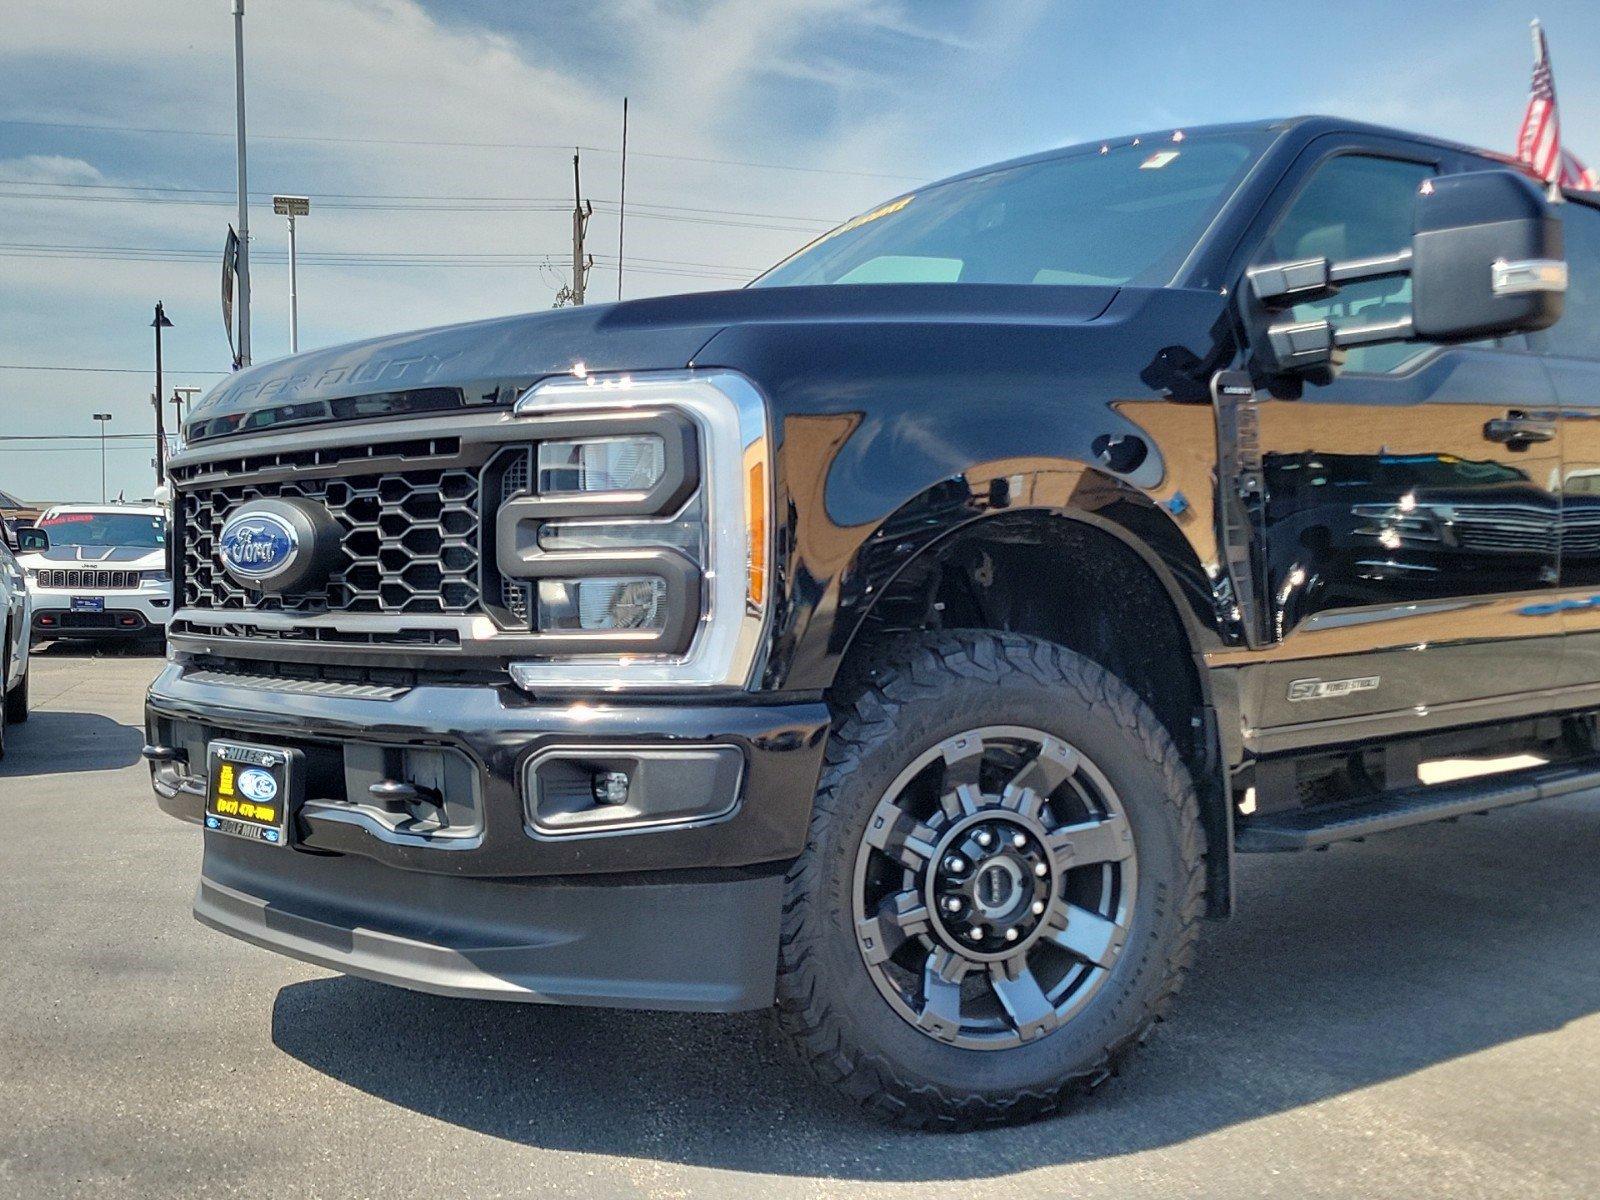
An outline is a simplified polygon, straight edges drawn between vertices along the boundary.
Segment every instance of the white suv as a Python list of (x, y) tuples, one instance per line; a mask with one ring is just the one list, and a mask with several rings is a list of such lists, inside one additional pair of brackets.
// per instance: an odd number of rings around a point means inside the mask
[(44, 512), (35, 529), (19, 531), (20, 557), (32, 602), (32, 637), (35, 642), (55, 638), (164, 637), (173, 608), (173, 590), (167, 555), (168, 517), (161, 506), (57, 506)]

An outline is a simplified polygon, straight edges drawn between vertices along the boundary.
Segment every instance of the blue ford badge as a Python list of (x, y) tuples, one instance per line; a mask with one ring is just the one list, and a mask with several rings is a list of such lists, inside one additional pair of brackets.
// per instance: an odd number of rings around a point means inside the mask
[(224, 525), (219, 539), (218, 552), (225, 569), (237, 579), (248, 585), (256, 585), (280, 574), (293, 563), (300, 550), (300, 537), (293, 524), (275, 513), (252, 510), (247, 506), (233, 514)]

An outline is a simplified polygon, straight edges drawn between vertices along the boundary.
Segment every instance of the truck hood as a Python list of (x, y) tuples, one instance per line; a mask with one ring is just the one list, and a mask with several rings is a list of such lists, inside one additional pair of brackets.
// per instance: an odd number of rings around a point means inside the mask
[(165, 551), (158, 548), (130, 547), (82, 546), (52, 546), (49, 550), (18, 555), (19, 564), (28, 569), (49, 569), (87, 565), (102, 566), (119, 569), (163, 569), (165, 565)]
[(196, 404), (184, 428), (188, 443), (284, 426), (511, 404), (519, 393), (543, 377), (569, 372), (579, 363), (592, 372), (683, 368), (694, 364), (696, 353), (721, 331), (737, 325), (1038, 320), (1081, 324), (1102, 314), (1116, 295), (1116, 288), (893, 284), (788, 288), (753, 288), (662, 297), (512, 316), (373, 338), (261, 364), (232, 375)]

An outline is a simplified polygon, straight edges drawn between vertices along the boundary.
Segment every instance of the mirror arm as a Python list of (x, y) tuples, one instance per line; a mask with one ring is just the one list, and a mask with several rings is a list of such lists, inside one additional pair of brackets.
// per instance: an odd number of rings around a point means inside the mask
[(1336, 346), (1344, 347), (1378, 343), (1405, 342), (1413, 337), (1413, 322), (1410, 315), (1387, 321), (1341, 326), (1333, 329), (1333, 341)]
[(1331, 265), (1328, 272), (1330, 281), (1334, 284), (1410, 274), (1413, 258), (1413, 250), (1409, 246), (1394, 253)]
[(1290, 307), (1296, 304), (1328, 298), (1337, 293), (1341, 284), (1409, 274), (1414, 254), (1409, 246), (1393, 253), (1332, 264), (1325, 257), (1266, 265), (1249, 270), (1246, 275), (1252, 295), (1261, 307), (1275, 310)]

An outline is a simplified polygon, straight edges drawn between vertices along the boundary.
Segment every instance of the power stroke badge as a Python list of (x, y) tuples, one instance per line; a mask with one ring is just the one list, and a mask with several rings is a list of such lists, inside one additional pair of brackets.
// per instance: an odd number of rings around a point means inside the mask
[(1379, 676), (1362, 677), (1336, 680), (1306, 679), (1292, 681), (1288, 688), (1288, 700), (1294, 702), (1330, 699), (1378, 689), (1382, 680)]

